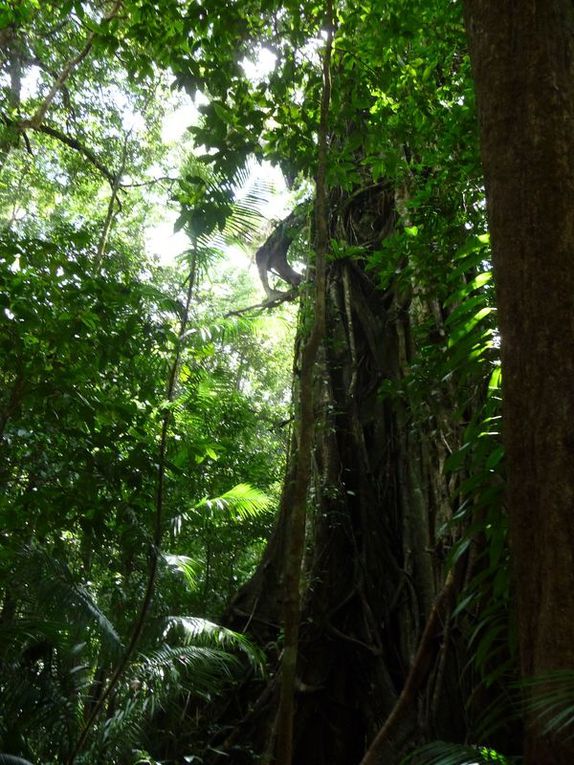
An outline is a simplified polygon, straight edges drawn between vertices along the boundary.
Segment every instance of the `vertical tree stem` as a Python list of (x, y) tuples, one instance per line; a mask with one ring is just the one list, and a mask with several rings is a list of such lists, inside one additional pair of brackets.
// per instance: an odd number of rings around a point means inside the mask
[(118, 198), (121, 181), (125, 169), (127, 158), (128, 140), (131, 133), (127, 133), (124, 138), (120, 166), (111, 185), (111, 194), (103, 227), (98, 244), (95, 261), (96, 270), (99, 271), (103, 263), (107, 248), (109, 235), (117, 213), (122, 208)]
[(435, 655), (438, 651), (440, 646), (437, 638), (441, 632), (451, 606), (451, 602), (454, 591), (455, 574), (452, 568), (447, 575), (445, 583), (432, 608), (423, 631), (418, 649), (401, 693), (392, 711), (375, 737), (361, 761), (360, 765), (377, 765), (381, 760), (385, 745), (389, 742), (408, 711), (412, 708), (417, 693), (424, 683)]
[(294, 700), (300, 619), (300, 590), (301, 568), (304, 550), (307, 494), (310, 481), (314, 423), (314, 400), (313, 381), (320, 345), (325, 334), (326, 268), (326, 258), (329, 248), (328, 191), (326, 181), (328, 146), (328, 122), (331, 93), (331, 60), (334, 22), (332, 0), (327, 0), (326, 11), (326, 42), (323, 60), (323, 87), (320, 114), (316, 184), (315, 217), (316, 236), (315, 287), (315, 312), (313, 326), (301, 352), (301, 374), (299, 390), (299, 438), (294, 486), (285, 564), (284, 587), (284, 636), (285, 642), (282, 660), (280, 697), (276, 728), (277, 734), (276, 765), (291, 765), (293, 756), (293, 734)]
[(132, 658), (144, 628), (155, 590), (161, 546), (163, 525), (167, 443), (171, 418), (171, 405), (175, 396), (177, 376), (181, 355), (182, 341), (188, 324), (190, 307), (196, 279), (197, 265), (195, 251), (191, 264), (185, 305), (174, 355), (169, 371), (166, 392), (166, 405), (162, 418), (158, 456), (154, 522), (150, 551), (148, 575), (144, 596), (129, 639), (128, 644), (109, 681), (86, 721), (72, 752), (67, 761), (67, 765), (72, 765), (81, 751), (93, 726), (107, 701), (111, 695)]
[[(570, 0), (531, 0), (525, 4), (507, 0), (465, 0), (464, 7), (477, 100), (481, 148), (496, 289), (497, 314), (500, 328), (503, 390), (503, 433), (507, 472), (506, 490), (521, 669), (523, 678), (572, 669), (574, 662), (574, 370), (574, 74), (574, 6)], [(525, 758), (526, 765), (571, 765), (574, 761), (574, 738), (566, 735), (546, 735), (544, 722), (530, 712), (526, 717)], [(526, 685), (527, 696), (542, 698), (543, 686)]]

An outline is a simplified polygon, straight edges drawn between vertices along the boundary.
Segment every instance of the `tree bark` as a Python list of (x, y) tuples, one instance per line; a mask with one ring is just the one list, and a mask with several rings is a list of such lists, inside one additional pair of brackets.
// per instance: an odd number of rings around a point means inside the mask
[(293, 758), (293, 733), (298, 652), (299, 648), (302, 562), (304, 555), (308, 492), (312, 473), (312, 459), (314, 435), (315, 400), (314, 379), (318, 366), (320, 348), (325, 335), (326, 291), (326, 264), (329, 248), (329, 213), (326, 175), (328, 146), (328, 120), (331, 95), (331, 57), (333, 38), (333, 13), (332, 0), (326, 0), (326, 44), (323, 56), (323, 86), (320, 111), (315, 209), (315, 292), (314, 321), (308, 338), (305, 338), (301, 354), (301, 371), (299, 391), (299, 433), (296, 480), (294, 485), (284, 568), (284, 645), (281, 666), (280, 695), (276, 723), (277, 743), (275, 761), (278, 765), (291, 765)]
[[(436, 490), (448, 494), (444, 476), (438, 469), (441, 440), (416, 422), (402, 396), (380, 396), (384, 381), (400, 384), (414, 355), (409, 298), (393, 288), (384, 291), (378, 288), (377, 279), (361, 262), (340, 259), (327, 265), (326, 335), (322, 354), (323, 378), (315, 387), (316, 419), (302, 592), (302, 611), (296, 662), (293, 761), (297, 765), (358, 765), (378, 730), (394, 709), (413, 667), (423, 667), (415, 661), (425, 624), (445, 577), (443, 560), (436, 554), (437, 531), (447, 519)], [(457, 668), (463, 663), (455, 638), (445, 635), (442, 622), (432, 634), (432, 650), (426, 640), (423, 682), (418, 669), (390, 738), (381, 747), (381, 756), (387, 765), (398, 765), (406, 748), (431, 736), (465, 740), (463, 693)], [(293, 506), (294, 467), (288, 469), (277, 527), (258, 572), (242, 589), (228, 610), (226, 623), (268, 643), (277, 639), (277, 625), (282, 598), (278, 585), (285, 558), (288, 522)], [(355, 245), (373, 235), (372, 221), (381, 210), (380, 237), (386, 236), (394, 219), (394, 193), (382, 184), (347, 194), (334, 189), (330, 209), (345, 212), (331, 215), (330, 234)], [(212, 745), (243, 764), (239, 741), (263, 752), (279, 700), (276, 684), (257, 698), (248, 695), (241, 708), (253, 707), (226, 741), (215, 740)], [(438, 653), (444, 658), (443, 669), (438, 670)], [(296, 447), (292, 462), (300, 455)]]
[[(478, 104), (482, 160), (484, 168), (502, 342), (504, 439), (508, 463), (507, 495), (517, 608), (521, 670), (524, 678), (574, 667), (574, 347), (574, 9), (571, 0), (534, 0), (526, 4), (505, 0), (465, 0), (465, 11)], [(568, 765), (574, 761), (574, 737), (567, 741), (543, 736), (536, 720), (530, 719), (525, 744), (527, 765)]]

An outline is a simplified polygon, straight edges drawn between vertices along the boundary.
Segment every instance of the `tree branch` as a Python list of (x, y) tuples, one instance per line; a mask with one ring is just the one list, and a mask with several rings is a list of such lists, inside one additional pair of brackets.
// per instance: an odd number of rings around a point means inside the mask
[(100, 171), (113, 187), (116, 182), (116, 175), (109, 170), (97, 157), (95, 153), (77, 139), (63, 132), (58, 129), (44, 123), (36, 126), (30, 122), (24, 121), (20, 123), (11, 123), (23, 133), (26, 128), (48, 135), (58, 140), (81, 154), (95, 167)]
[(83, 155), (108, 181), (113, 188), (116, 182), (116, 175), (109, 170), (98, 158), (94, 152), (74, 137), (67, 134), (57, 128), (46, 124), (42, 124), (37, 126), (32, 125), (30, 121), (15, 121), (2, 114), (2, 120), (8, 127), (12, 127), (22, 134), (26, 143), (29, 153), (32, 153), (30, 145), (25, 131), (28, 129), (48, 135), (52, 137)]
[(115, 176), (111, 191), (112, 191), (109, 202), (104, 224), (98, 244), (95, 262), (96, 269), (100, 268), (102, 264), (106, 250), (108, 239), (116, 214), (122, 208), (118, 195), (120, 187), (120, 180), (126, 165), (128, 150), (128, 143), (130, 132), (124, 138), (121, 161), (119, 169)]
[(223, 318), (229, 318), (233, 316), (240, 316), (246, 313), (257, 310), (260, 312), (264, 310), (270, 310), (285, 302), (295, 300), (299, 293), (299, 288), (294, 288), (286, 292), (275, 292), (273, 299), (267, 299), (262, 302), (244, 308), (231, 311), (223, 315)]
[(180, 179), (171, 177), (172, 176), (159, 176), (155, 178), (145, 181), (129, 183), (120, 183), (121, 188), (125, 189), (130, 188), (136, 188), (148, 186), (158, 183), (164, 182), (175, 183)]
[(102, 26), (116, 16), (122, 4), (122, 0), (116, 0), (110, 12), (103, 17), (102, 21), (97, 29), (90, 32), (87, 37), (84, 46), (76, 56), (69, 60), (58, 77), (44, 100), (26, 126), (36, 129), (41, 125), (55, 97), (71, 74), (88, 55), (92, 47), (95, 37)]

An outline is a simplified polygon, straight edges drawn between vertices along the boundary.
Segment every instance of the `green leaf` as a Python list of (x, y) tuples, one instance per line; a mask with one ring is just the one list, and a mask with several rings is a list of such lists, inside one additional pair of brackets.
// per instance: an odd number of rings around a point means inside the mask
[(180, 572), (183, 576), (189, 589), (193, 591), (196, 587), (198, 579), (198, 562), (187, 556), (164, 553), (162, 556), (168, 566)]
[(232, 125), (234, 121), (234, 115), (222, 102), (214, 101), (213, 100), (212, 104), (215, 111), (222, 121)]
[(257, 517), (265, 513), (269, 510), (271, 504), (271, 500), (269, 496), (255, 488), (247, 484), (238, 484), (227, 492), (215, 498), (208, 499), (206, 498), (195, 506), (199, 509), (204, 507), (210, 510), (221, 511), (225, 511), (230, 517), (238, 519), (246, 519), (250, 517)]

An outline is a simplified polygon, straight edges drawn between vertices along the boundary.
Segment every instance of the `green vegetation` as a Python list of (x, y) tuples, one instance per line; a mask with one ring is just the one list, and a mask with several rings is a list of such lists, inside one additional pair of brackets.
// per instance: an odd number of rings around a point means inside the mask
[[(504, 224), (535, 242), (538, 229), (515, 221), (501, 198), (489, 120), (488, 78), (483, 86), (482, 0), (466, 0), (466, 38), (462, 3), (445, 0), (334, 2), (183, 0), (5, 0), (0, 13), (0, 752), (44, 765), (274, 763), (278, 765), (471, 765), (488, 762), (563, 765), (571, 762), (574, 712), (568, 558), (570, 481), (564, 471), (571, 391), (536, 421), (536, 407), (555, 399), (534, 370), (553, 360), (552, 386), (568, 385), (572, 369), (567, 349), (542, 308), (541, 340), (509, 298)], [(517, 491), (526, 464), (559, 476), (560, 492)], [(274, 289), (264, 292), (253, 260), (273, 242), (266, 255)], [(548, 272), (561, 275), (567, 309), (572, 267), (549, 258)], [(525, 527), (533, 518), (541, 533), (529, 538), (538, 578), (529, 579)], [(282, 246), (298, 274), (288, 285), (276, 276)], [(478, 89), (490, 222), (479, 148), (479, 125), (469, 46)], [(538, 351), (533, 365), (519, 327)], [(162, 236), (167, 222), (184, 242)], [(543, 634), (532, 626), (539, 612), (545, 620)], [(548, 146), (567, 147), (548, 130)], [(564, 343), (571, 313), (563, 309)], [(503, 444), (502, 375), (506, 385)], [(509, 181), (522, 173), (520, 156)]]

